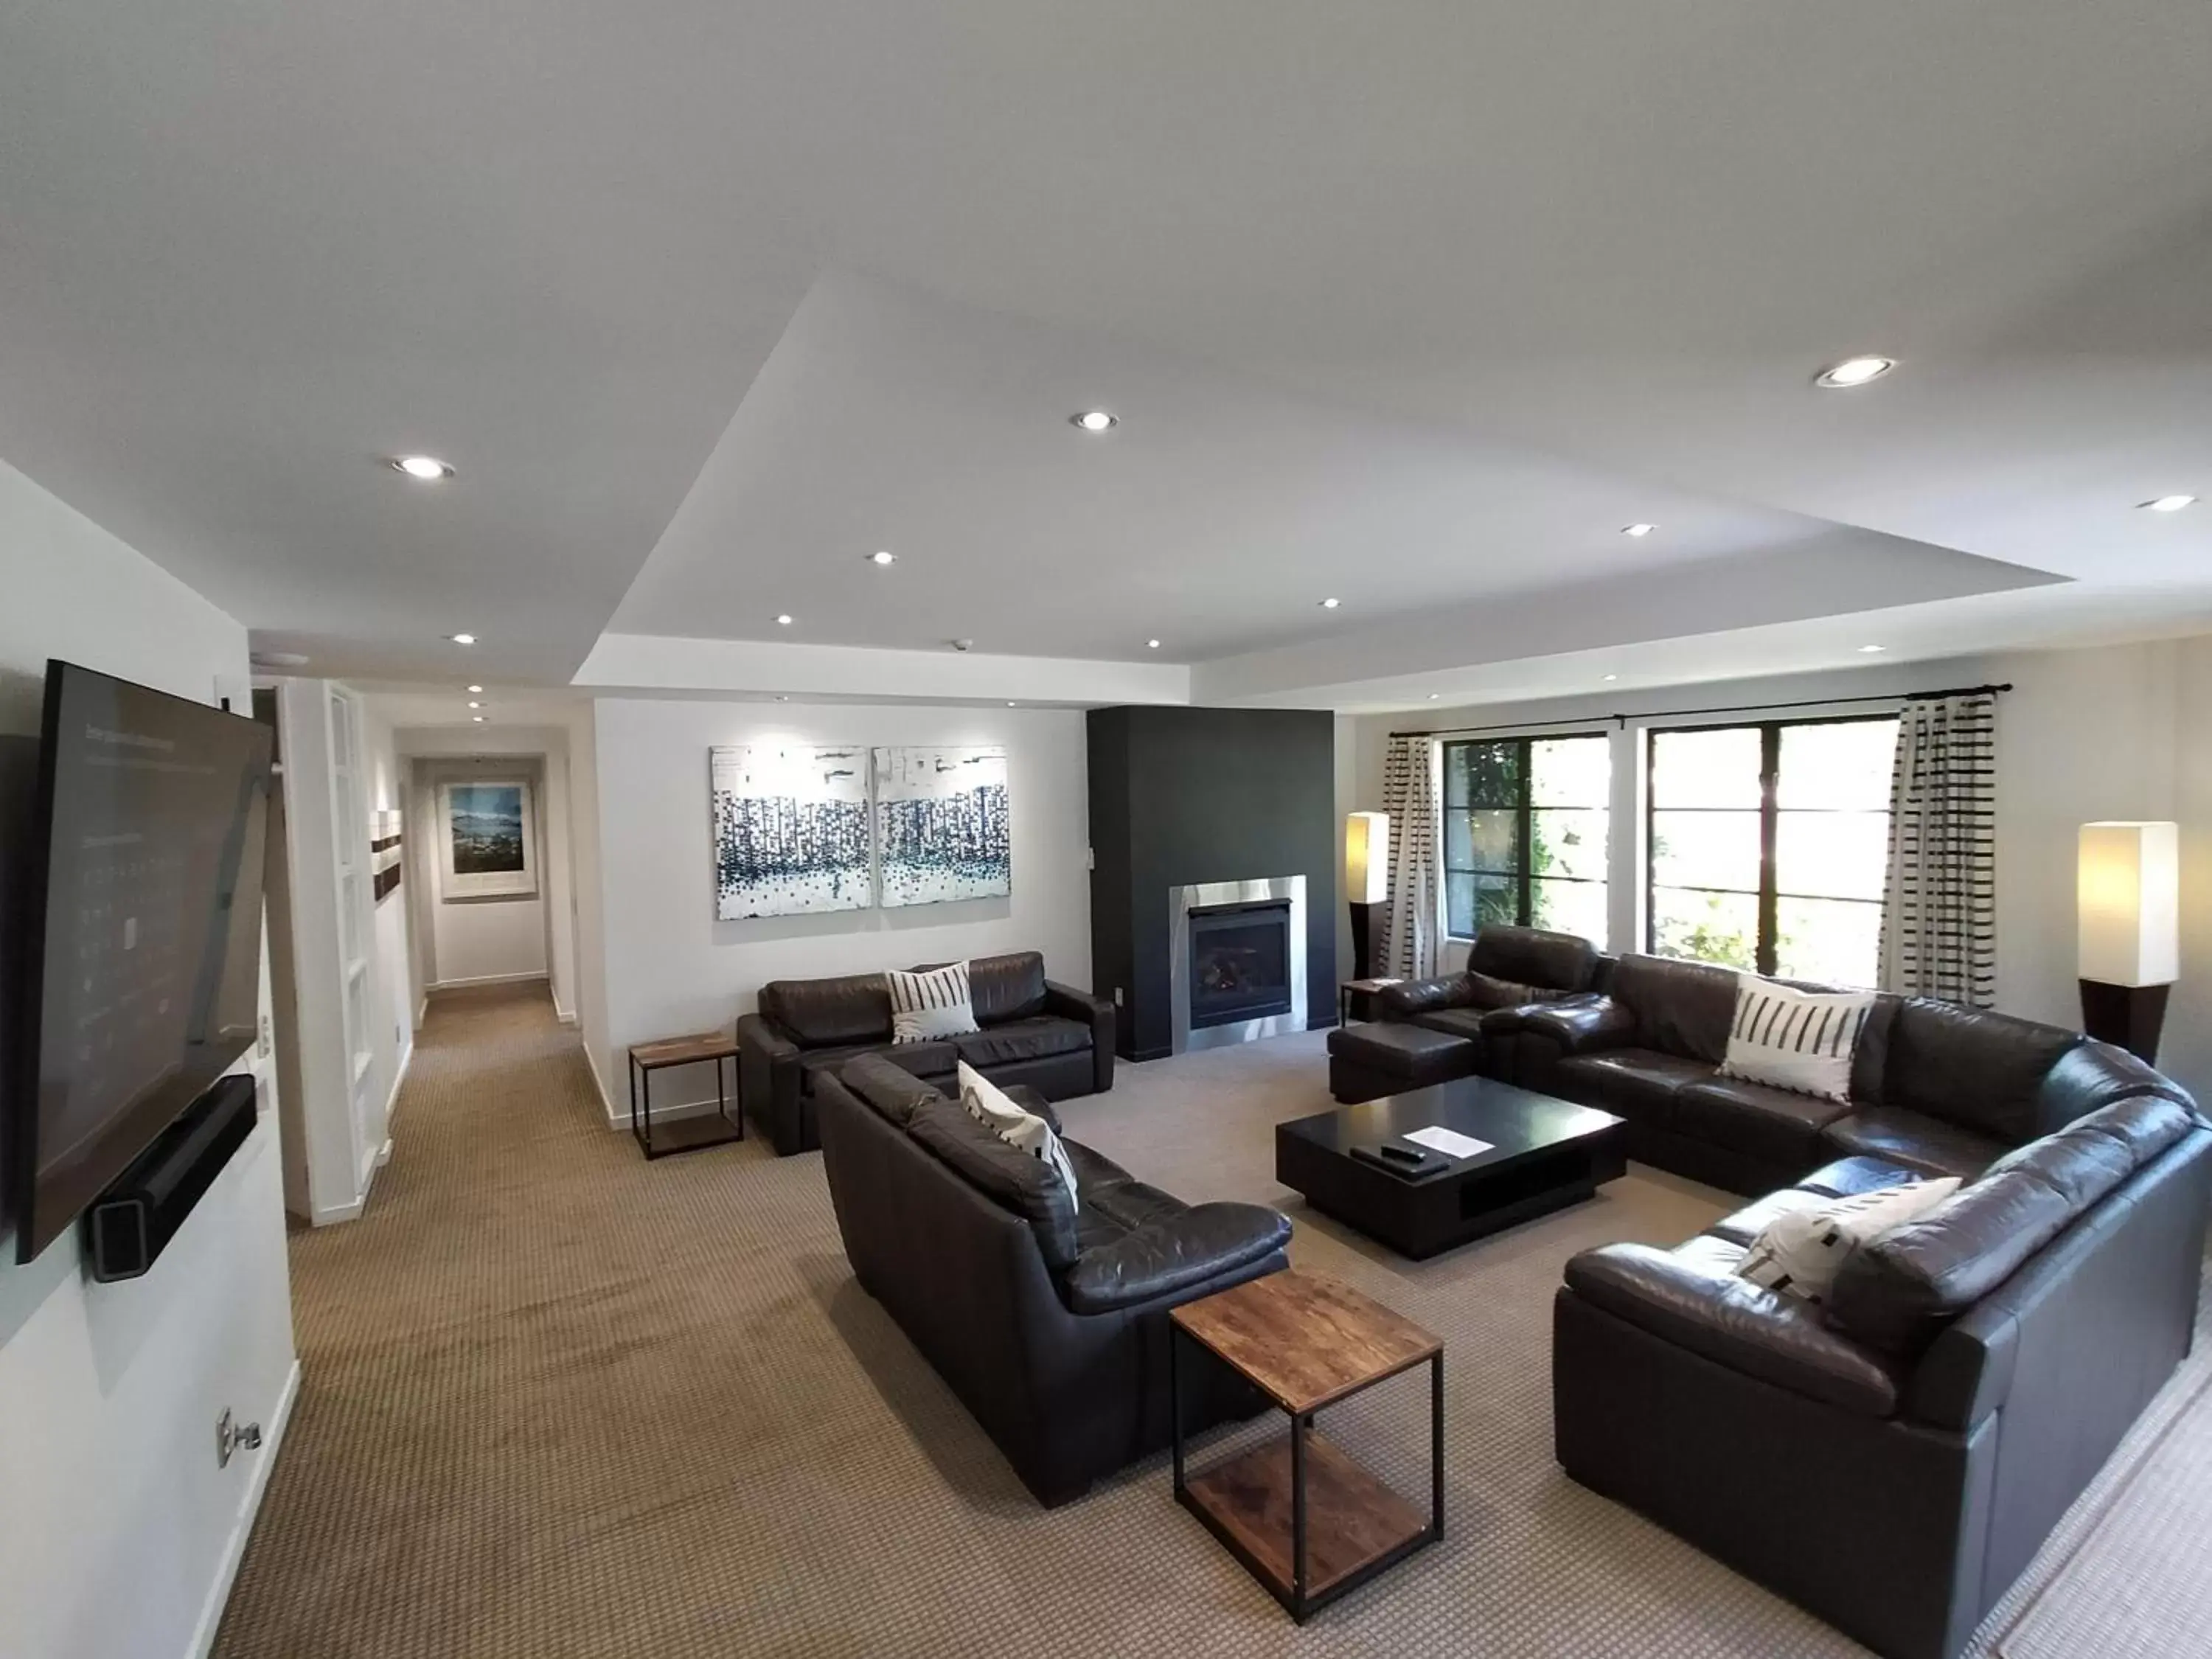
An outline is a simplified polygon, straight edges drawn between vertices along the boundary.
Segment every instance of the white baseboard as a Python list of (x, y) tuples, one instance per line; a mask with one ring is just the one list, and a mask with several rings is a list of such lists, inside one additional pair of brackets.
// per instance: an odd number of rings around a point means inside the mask
[(294, 1358), (279, 1398), (268, 1417), (260, 1448), (248, 1455), (255, 1458), (236, 1520), (228, 1540), (194, 1633), (187, 1659), (206, 1659), (212, 1647), (286, 1431), (301, 1386), (302, 1372), (300, 1360)]
[(550, 975), (544, 970), (514, 974), (485, 975), (453, 979), (441, 979), (429, 988), (432, 991), (536, 981), (546, 981)]
[(392, 1155), (393, 1144), (392, 1139), (387, 1137), (378, 1150), (375, 1158), (376, 1166), (380, 1169), (389, 1164)]
[(318, 1227), (352, 1221), (358, 1218), (365, 1210), (365, 1197), (340, 1206), (316, 1207), (309, 1217), (310, 1225)]
[(386, 1152), (388, 1156), (390, 1127), (394, 1118), (402, 1087), (409, 1072), (415, 1047), (411, 1041), (400, 1055), (394, 1079), (388, 1092), (384, 1111), (387, 1130)]
[[(616, 1121), (615, 1109), (588, 1044), (580, 1045), (595, 1089), (602, 1103), (603, 1107), (611, 1122)], [(626, 1113), (621, 1121), (627, 1123)]]

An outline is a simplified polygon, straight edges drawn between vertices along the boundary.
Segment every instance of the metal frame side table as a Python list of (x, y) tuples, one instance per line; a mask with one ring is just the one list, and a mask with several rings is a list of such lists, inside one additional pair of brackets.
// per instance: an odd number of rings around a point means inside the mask
[[(1174, 1495), (1298, 1622), (1443, 1535), (1443, 1344), (1433, 1334), (1353, 1290), (1319, 1275), (1286, 1269), (1170, 1310), (1169, 1341)], [(1319, 1410), (1425, 1363), (1430, 1367), (1431, 1494), (1427, 1517), (1315, 1429)], [(1290, 1419), (1290, 1433), (1187, 1476), (1182, 1397), (1183, 1344), (1194, 1344), (1258, 1389)]]
[[(732, 1085), (736, 1080), (739, 1049), (732, 1036), (709, 1032), (633, 1045), (629, 1050), (631, 1132), (647, 1160), (742, 1141), (745, 1137), (742, 1103), (732, 1120), (724, 1082), (723, 1060), (730, 1061)], [(650, 1080), (653, 1072), (672, 1066), (708, 1062), (714, 1066), (717, 1091), (716, 1114), (675, 1120), (661, 1126), (658, 1145), (650, 1113)]]

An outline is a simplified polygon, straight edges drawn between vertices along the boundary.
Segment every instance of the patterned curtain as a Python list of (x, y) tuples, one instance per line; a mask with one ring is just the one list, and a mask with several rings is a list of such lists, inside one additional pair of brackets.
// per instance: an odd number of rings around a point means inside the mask
[(1978, 694), (1910, 700), (1900, 714), (1891, 800), (1887, 865), (1881, 939), (1881, 984), (1888, 990), (1987, 1008), (1995, 1000), (1995, 917), (1996, 696)]
[(1381, 915), (1374, 956), (1383, 974), (1406, 979), (1430, 977), (1437, 971), (1440, 938), (1441, 876), (1438, 860), (1440, 745), (1431, 737), (1401, 736), (1391, 738), (1385, 764), (1383, 805), (1391, 823), (1389, 896)]

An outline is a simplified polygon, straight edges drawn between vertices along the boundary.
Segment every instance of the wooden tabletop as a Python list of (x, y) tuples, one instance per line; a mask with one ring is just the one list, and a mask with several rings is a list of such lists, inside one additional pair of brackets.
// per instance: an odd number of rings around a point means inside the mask
[(733, 1057), (739, 1053), (733, 1036), (727, 1032), (714, 1031), (668, 1038), (632, 1046), (629, 1054), (638, 1065), (648, 1068)]
[(1267, 1394), (1284, 1410), (1303, 1416), (1426, 1359), (1441, 1350), (1440, 1339), (1374, 1300), (1334, 1280), (1314, 1273), (1286, 1269), (1172, 1310), (1170, 1319)]

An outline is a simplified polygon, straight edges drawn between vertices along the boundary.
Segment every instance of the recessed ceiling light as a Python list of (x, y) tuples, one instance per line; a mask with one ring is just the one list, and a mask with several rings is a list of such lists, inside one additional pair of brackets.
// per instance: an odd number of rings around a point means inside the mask
[(775, 619), (778, 625), (787, 627), (792, 625), (793, 622), (793, 617), (787, 613), (780, 613)]
[(1090, 434), (1103, 434), (1118, 424), (1118, 418), (1107, 411), (1095, 410), (1079, 412), (1070, 416), (1070, 422), (1080, 429)]
[(436, 458), (421, 454), (391, 458), (387, 464), (393, 469), (418, 482), (439, 482), (453, 477), (455, 471), (452, 465)]
[(251, 661), (256, 665), (266, 667), (294, 667), (305, 665), (312, 659), (303, 653), (280, 652), (256, 652), (252, 654)]
[(1869, 644), (1857, 647), (1860, 653), (1865, 654), (1881, 653), (1886, 650), (1886, 647), (1877, 644)]
[(1012, 700), (1007, 700), (1006, 706), (1009, 708), (1013, 708), (1018, 706), (1017, 702)]
[(779, 702), (787, 702), (789, 699), (788, 694), (779, 694), (775, 696), (774, 700)]
[(1621, 533), (1632, 538), (1643, 538), (1653, 532), (1657, 526), (1650, 523), (1640, 522), (1626, 526), (1622, 528)]
[(483, 723), (484, 718), (482, 714), (473, 715), (472, 720), (474, 723)]
[(1617, 681), (1618, 674), (1607, 673), (1601, 677), (1602, 681), (1608, 683)]
[(1427, 700), (1431, 701), (1436, 701), (1440, 700), (1441, 693), (1431, 693), (1427, 695)]
[(1319, 602), (1320, 608), (1334, 610), (1340, 607), (1340, 600), (1336, 597), (1328, 597)]
[(481, 708), (483, 705), (480, 702), (471, 701), (467, 704), (468, 708), (473, 710)]
[(1825, 368), (1815, 375), (1813, 384), (1823, 389), (1850, 389), (1866, 385), (1886, 375), (1897, 366), (1897, 360), (1886, 356), (1869, 355), (1847, 358)]
[(463, 632), (447, 636), (452, 642), (465, 646), (471, 646), (477, 642), (477, 637), (472, 634)]
[(466, 687), (466, 690), (471, 694), (481, 694), (484, 689), (482, 684), (471, 684)]
[(868, 562), (878, 567), (888, 567), (896, 562), (896, 555), (888, 550), (879, 550), (867, 556)]
[(2139, 504), (2143, 509), (2162, 513), (2178, 512), (2195, 503), (2198, 498), (2191, 495), (2182, 494), (2164, 495)]
[(1156, 650), (1161, 648), (1162, 642), (1159, 639), (1154, 638), (1146, 641), (1147, 648)]

